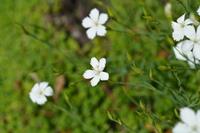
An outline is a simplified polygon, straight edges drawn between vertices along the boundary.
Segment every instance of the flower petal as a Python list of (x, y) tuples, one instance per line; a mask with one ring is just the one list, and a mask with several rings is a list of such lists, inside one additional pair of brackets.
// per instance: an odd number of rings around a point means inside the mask
[(171, 24), (173, 29), (173, 30), (180, 29), (181, 28), (180, 24), (177, 23), (173, 21)]
[(100, 36), (105, 36), (105, 35), (107, 32), (105, 26), (99, 25), (97, 28), (97, 35)]
[(186, 37), (187, 37), (191, 40), (193, 40), (195, 38), (196, 34), (194, 26), (186, 26), (184, 29), (184, 33)]
[(90, 82), (92, 87), (96, 86), (100, 80), (100, 77), (99, 76), (95, 76)]
[(37, 99), (36, 94), (34, 92), (30, 92), (29, 95), (29, 96), (33, 103), (34, 102), (35, 103)]
[(197, 113), (197, 118), (199, 124), (200, 122), (200, 110), (198, 110)]
[(101, 72), (100, 74), (100, 78), (103, 82), (104, 81), (109, 79), (109, 74), (106, 72)]
[(43, 89), (47, 87), (48, 86), (48, 82), (43, 82), (39, 83), (40, 90), (41, 89)]
[(89, 15), (91, 19), (95, 22), (98, 22), (99, 14), (99, 10), (95, 8), (91, 10)]
[(90, 65), (96, 70), (97, 70), (99, 65), (99, 61), (94, 57), (92, 57), (90, 61)]
[(106, 63), (106, 59), (105, 58), (101, 58), (99, 61), (99, 71), (103, 71), (105, 67)]
[(200, 60), (200, 44), (194, 44), (193, 52), (195, 59), (196, 59)]
[(39, 83), (36, 83), (33, 87), (31, 91), (32, 92), (38, 92), (38, 91), (40, 88)]
[(41, 95), (37, 97), (36, 103), (40, 105), (46, 104), (44, 103), (48, 100), (47, 99), (45, 96)]
[(180, 116), (182, 121), (188, 125), (190, 126), (196, 124), (197, 120), (196, 122), (196, 115), (194, 111), (192, 109), (188, 108), (182, 108), (180, 111)]
[(197, 11), (197, 12), (200, 17), (200, 6)]
[(175, 55), (178, 60), (182, 60), (185, 61), (186, 59), (184, 56), (184, 55), (181, 48), (183, 43), (184, 42), (180, 42), (179, 45), (178, 43), (176, 47), (173, 47), (173, 50)]
[(89, 28), (86, 32), (89, 39), (94, 39), (96, 36), (96, 32), (97, 32), (96, 28), (92, 27), (94, 28)]
[(176, 124), (176, 125), (173, 129), (173, 133), (189, 133), (189, 128), (186, 124), (180, 123)]
[(92, 19), (88, 17), (87, 17), (83, 19), (82, 22), (82, 26), (85, 28), (89, 28), (95, 25), (94, 24), (94, 23)]
[(200, 24), (197, 29), (197, 33), (196, 37), (200, 40)]
[(51, 87), (47, 87), (46, 89), (45, 87), (44, 94), (46, 96), (52, 96), (53, 94), (53, 89)]
[(94, 77), (96, 73), (94, 70), (86, 70), (83, 75), (84, 78), (86, 79), (90, 79)]
[(188, 53), (189, 52), (193, 49), (193, 42), (189, 40), (185, 40), (187, 41), (183, 41), (181, 47), (182, 50), (184, 54)]
[(194, 22), (190, 19), (186, 19), (185, 21), (185, 25), (188, 25), (193, 23)]
[(105, 13), (101, 13), (99, 17), (99, 22), (97, 23), (101, 24), (105, 24), (108, 19), (108, 15)]
[(182, 16), (177, 19), (178, 24), (179, 23), (183, 23), (185, 19), (185, 14), (182, 15)]
[(172, 36), (175, 41), (179, 41), (183, 39), (184, 37), (184, 31), (181, 29), (177, 29), (173, 31), (175, 32), (172, 33)]
[(195, 69), (196, 67), (194, 63), (195, 62), (188, 61), (188, 63), (191, 69)]

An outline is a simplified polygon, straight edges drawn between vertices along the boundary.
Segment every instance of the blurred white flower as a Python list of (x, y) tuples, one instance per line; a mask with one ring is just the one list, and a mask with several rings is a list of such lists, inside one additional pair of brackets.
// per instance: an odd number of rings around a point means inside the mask
[(106, 59), (104, 58), (102, 58), (98, 61), (94, 56), (92, 59), (91, 57), (90, 65), (94, 68), (91, 70), (86, 70), (84, 74), (83, 75), (84, 78), (87, 79), (93, 79), (90, 81), (91, 85), (92, 86), (96, 86), (100, 80), (103, 81), (108, 80), (109, 78), (109, 74), (107, 72), (103, 72), (104, 69), (106, 64)]
[(187, 41), (183, 41), (179, 43), (178, 43), (176, 47), (173, 47), (173, 52), (174, 50), (175, 55), (178, 60), (187, 61), (190, 66), (190, 68), (194, 69), (195, 68), (195, 64), (199, 64), (198, 63), (195, 59), (193, 54), (192, 51), (185, 48), (183, 47), (186, 45), (190, 43), (190, 41), (186, 40)]
[(167, 17), (171, 17), (172, 15), (172, 11), (171, 13), (172, 6), (170, 2), (168, 2), (165, 6), (164, 10), (165, 14)]
[(177, 123), (175, 127), (173, 129), (173, 133), (200, 133), (200, 110), (196, 111), (198, 112), (196, 114), (192, 109), (188, 108), (182, 108), (180, 111), (180, 117), (182, 121)]
[(197, 12), (200, 17), (200, 6), (197, 11)]
[(82, 21), (82, 26), (87, 29), (87, 32), (86, 32), (89, 39), (93, 39), (97, 36), (95, 35), (101, 36), (105, 36), (106, 32), (107, 34), (106, 27), (102, 24), (105, 24), (108, 19), (108, 15), (105, 13), (99, 13), (99, 10), (95, 8), (91, 10), (89, 16), (90, 17), (85, 17)]
[(40, 83), (36, 83), (33, 87), (30, 93), (29, 94), (31, 100), (35, 103), (41, 105), (46, 104), (44, 103), (48, 100), (47, 99), (46, 97), (48, 96), (52, 96), (53, 94), (53, 90), (50, 86), (49, 87), (47, 82), (42, 82)]
[(186, 19), (185, 21), (185, 14), (183, 15), (177, 19), (177, 22), (174, 22), (173, 20), (172, 25), (173, 31), (172, 35), (174, 40), (176, 41), (180, 41), (180, 40), (184, 39), (185, 33), (186, 32), (188, 31), (186, 30), (188, 26), (191, 26), (189, 25), (193, 23), (192, 22), (190, 19)]

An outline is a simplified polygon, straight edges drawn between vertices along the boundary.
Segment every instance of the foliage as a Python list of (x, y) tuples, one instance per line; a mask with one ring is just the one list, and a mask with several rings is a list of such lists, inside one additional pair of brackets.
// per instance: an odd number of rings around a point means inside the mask
[[(93, 41), (89, 41), (80, 47), (78, 41), (65, 32), (65, 28), (57, 29), (53, 24), (48, 21), (47, 16), (49, 9), (49, 2), (53, 5), (54, 12), (59, 11), (59, 0), (51, 1), (53, 0), (20, 0), (16, 1), (6, 0), (1, 0), (0, 9), (0, 58), (1, 68), (0, 83), (1, 87), (0, 91), (0, 132), (5, 133), (9, 132), (22, 133), (48, 133), (52, 132), (67, 133), (102, 133), (106, 132), (113, 133), (119, 132), (144, 133), (157, 132), (155, 133), (169, 132), (178, 119), (178, 112), (179, 108), (187, 106), (196, 109), (200, 108), (200, 103), (199, 99), (200, 93), (200, 70), (191, 70), (186, 63), (176, 60), (171, 47), (175, 45), (171, 38), (171, 23), (172, 18), (167, 18), (164, 13), (164, 4), (159, 0), (93, 0), (90, 8), (96, 7), (108, 13), (111, 17), (108, 23), (109, 30), (108, 35), (104, 38), (97, 38)], [(96, 87), (92, 88), (89, 83), (83, 79), (82, 74), (89, 66), (90, 57), (106, 57), (108, 61), (106, 71), (110, 73), (110, 81), (101, 83)], [(56, 91), (56, 96), (49, 101), (43, 106), (38, 106), (32, 103), (29, 98), (29, 92), (36, 81), (49, 81)], [(171, 0), (173, 8), (173, 19), (175, 19), (185, 12), (191, 12), (195, 13), (200, 3), (198, 0)], [(63, 79), (65, 83), (63, 87), (58, 87), (59, 81)]]

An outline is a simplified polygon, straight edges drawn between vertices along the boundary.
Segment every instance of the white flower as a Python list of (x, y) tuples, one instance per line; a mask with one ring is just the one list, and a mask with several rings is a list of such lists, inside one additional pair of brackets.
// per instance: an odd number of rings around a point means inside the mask
[(198, 112), (196, 114), (192, 109), (188, 108), (182, 108), (180, 111), (180, 117), (182, 121), (177, 123), (175, 127), (173, 129), (173, 133), (200, 133), (200, 110), (196, 111)]
[(84, 78), (87, 79), (93, 79), (90, 82), (92, 86), (96, 86), (100, 80), (103, 81), (108, 80), (109, 78), (109, 74), (107, 72), (103, 72), (104, 69), (106, 64), (106, 59), (104, 58), (102, 58), (98, 61), (94, 56), (92, 59), (91, 57), (90, 65), (94, 68), (91, 70), (86, 70), (84, 74), (83, 75)]
[(108, 15), (106, 13), (102, 13), (100, 14), (98, 9), (95, 8), (91, 10), (89, 16), (90, 17), (85, 17), (82, 21), (82, 26), (87, 29), (87, 32), (86, 32), (89, 39), (93, 39), (97, 36), (95, 35), (101, 36), (105, 36), (106, 32), (107, 33), (105, 25), (104, 27), (103, 24), (105, 24), (108, 19)]
[(183, 41), (179, 43), (178, 43), (176, 47), (173, 47), (173, 52), (174, 50), (175, 55), (178, 60), (187, 61), (190, 66), (192, 69), (195, 68), (195, 64), (196, 64), (200, 63), (196, 60), (195, 59), (193, 54), (191, 50), (189, 50), (186, 48), (184, 47), (189, 45), (186, 44), (190, 44), (190, 41), (186, 40), (184, 41)]
[(200, 17), (200, 6), (197, 11), (197, 12)]
[(177, 22), (174, 22), (173, 20), (172, 25), (173, 31), (172, 35), (175, 41), (179, 41), (183, 39), (185, 35), (185, 30), (191, 23), (192, 25), (192, 21), (190, 19), (186, 19), (185, 21), (185, 14), (183, 15), (177, 19)]
[(49, 87), (47, 82), (46, 82), (42, 82), (40, 83), (36, 83), (33, 87), (30, 93), (29, 94), (30, 98), (33, 102), (38, 104), (41, 105), (46, 104), (44, 103), (48, 100), (47, 99), (46, 97), (48, 96), (52, 96), (53, 94), (53, 90), (50, 86)]
[(189, 39), (188, 43), (185, 43), (184, 46), (183, 46), (186, 51), (192, 50), (193, 52), (193, 54), (195, 58), (196, 59), (200, 60), (200, 26), (198, 26), (197, 31), (195, 31), (195, 27), (193, 26), (188, 26), (186, 29), (186, 30), (185, 34), (188, 39), (189, 37)]

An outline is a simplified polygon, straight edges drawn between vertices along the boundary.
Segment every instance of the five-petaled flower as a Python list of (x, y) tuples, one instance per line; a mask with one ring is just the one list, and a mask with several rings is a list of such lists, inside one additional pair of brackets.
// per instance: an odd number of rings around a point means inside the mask
[(94, 56), (92, 59), (91, 57), (90, 65), (94, 68), (91, 70), (86, 70), (83, 75), (84, 78), (87, 79), (93, 79), (90, 81), (91, 85), (92, 86), (96, 86), (100, 80), (103, 81), (108, 80), (109, 78), (109, 74), (107, 72), (103, 72), (104, 69), (106, 64), (106, 59), (104, 58), (102, 58), (98, 61)]
[(200, 110), (196, 111), (198, 112), (196, 114), (192, 109), (188, 108), (182, 108), (180, 111), (180, 117), (182, 121), (177, 123), (175, 127), (173, 129), (173, 133), (200, 133)]
[(49, 87), (47, 82), (46, 82), (39, 82), (41, 83), (36, 83), (33, 87), (30, 93), (29, 94), (30, 98), (33, 102), (37, 104), (42, 105), (46, 103), (47, 99), (46, 97), (48, 96), (52, 96), (53, 94), (53, 90), (50, 86)]
[(186, 19), (185, 21), (185, 14), (183, 15), (177, 19), (177, 22), (174, 22), (173, 20), (172, 25), (173, 31), (172, 35), (175, 41), (179, 41), (183, 39), (184, 39), (185, 33), (189, 32), (187, 30), (187, 28), (188, 26), (193, 23), (190, 19)]
[(97, 36), (95, 35), (101, 36), (105, 36), (106, 32), (107, 34), (106, 27), (102, 24), (105, 24), (108, 19), (108, 15), (105, 13), (99, 13), (99, 10), (95, 8), (91, 10), (89, 16), (90, 17), (85, 17), (82, 21), (82, 26), (88, 30), (86, 32), (89, 39), (93, 39)]

